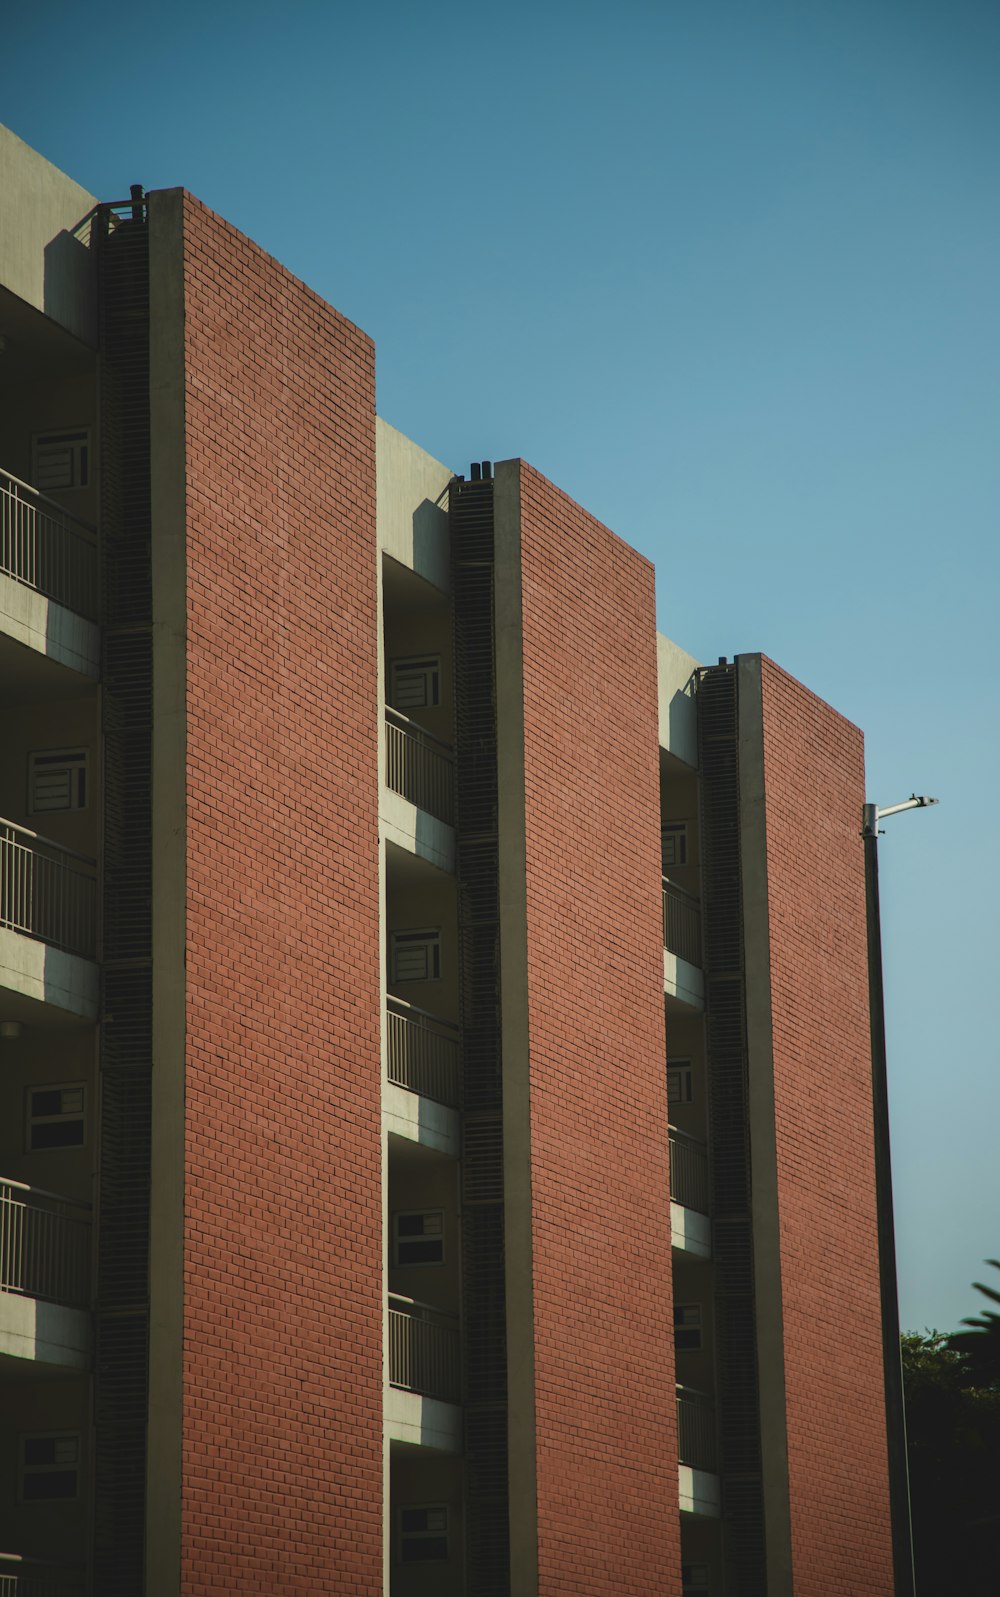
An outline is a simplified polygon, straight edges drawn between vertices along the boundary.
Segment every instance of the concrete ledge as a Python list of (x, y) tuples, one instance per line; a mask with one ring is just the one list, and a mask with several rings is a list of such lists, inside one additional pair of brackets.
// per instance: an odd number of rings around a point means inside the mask
[(659, 745), (691, 768), (697, 768), (697, 714), (692, 681), (700, 663), (670, 640), (658, 633), (657, 638), (659, 717)]
[(378, 542), (381, 550), (443, 591), (450, 590), (450, 548), (446, 490), (454, 473), (380, 418), (376, 422), (376, 493)]
[(719, 1518), (721, 1513), (721, 1490), (719, 1478), (716, 1474), (694, 1469), (681, 1463), (679, 1467), (679, 1505), (681, 1512), (709, 1518)]
[(462, 1449), (462, 1410), (460, 1406), (387, 1386), (384, 1395), (384, 1436), (387, 1444), (394, 1441), (423, 1446), (450, 1453), (460, 1453)]
[(664, 990), (667, 997), (698, 1011), (704, 1011), (704, 980), (703, 971), (665, 948), (664, 953)]
[(456, 1110), (389, 1082), (383, 1082), (382, 1095), (382, 1115), (383, 1129), (386, 1133), (403, 1137), (456, 1159), (461, 1155), (459, 1114)]
[(86, 1310), (66, 1307), (3, 1291), (0, 1295), (0, 1354), (67, 1368), (88, 1369), (91, 1357), (91, 1334), (90, 1315)]
[(15, 641), (96, 681), (99, 673), (100, 641), (98, 626), (65, 607), (18, 582), (5, 573), (0, 573), (0, 630)]
[(438, 868), (453, 874), (455, 869), (455, 837), (453, 828), (422, 810), (389, 788), (382, 786), (380, 793), (380, 817), (385, 840), (421, 857)]
[(32, 1000), (51, 1005), (88, 1020), (96, 1020), (98, 1015), (99, 989), (98, 967), (95, 963), (5, 928), (0, 928), (0, 986)]
[(700, 1258), (707, 1259), (711, 1258), (711, 1222), (709, 1217), (675, 1202), (671, 1201), (671, 1222), (673, 1247)]

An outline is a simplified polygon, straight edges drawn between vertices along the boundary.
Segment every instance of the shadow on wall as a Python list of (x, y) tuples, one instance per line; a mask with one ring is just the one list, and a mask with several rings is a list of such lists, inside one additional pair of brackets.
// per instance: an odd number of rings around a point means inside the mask
[(44, 265), (43, 300), (45, 314), (90, 344), (97, 343), (96, 256), (79, 235), (88, 236), (92, 213), (88, 213), (73, 231), (62, 230), (44, 248)]

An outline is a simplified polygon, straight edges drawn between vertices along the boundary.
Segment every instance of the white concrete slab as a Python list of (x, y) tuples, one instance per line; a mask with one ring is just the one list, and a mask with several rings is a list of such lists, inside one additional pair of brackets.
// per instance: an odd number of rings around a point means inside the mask
[(394, 1441), (424, 1446), (451, 1453), (460, 1453), (462, 1449), (462, 1411), (460, 1406), (409, 1392), (390, 1386), (384, 1389), (384, 1433), (386, 1443)]
[(0, 986), (38, 1002), (50, 1004), (87, 1020), (96, 1020), (98, 1015), (99, 985), (97, 964), (6, 928), (0, 928)]
[(0, 630), (15, 641), (96, 681), (99, 673), (100, 643), (98, 626), (0, 571)]
[(664, 989), (666, 996), (686, 1005), (698, 1011), (704, 1011), (704, 980), (703, 971), (665, 948), (664, 953)]
[(85, 1369), (89, 1367), (91, 1352), (91, 1333), (90, 1314), (85, 1310), (61, 1306), (14, 1293), (0, 1292), (0, 1354), (68, 1368)]
[(387, 1133), (403, 1137), (456, 1159), (461, 1155), (459, 1114), (455, 1110), (390, 1082), (383, 1082), (382, 1097), (382, 1114), (383, 1128)]
[(671, 1200), (672, 1247), (703, 1259), (711, 1258), (711, 1222), (709, 1217), (675, 1202)]
[(389, 788), (382, 786), (380, 794), (380, 817), (384, 840), (421, 857), (441, 869), (453, 873), (455, 869), (455, 836), (453, 827), (422, 810)]
[(679, 1505), (681, 1512), (719, 1519), (721, 1512), (721, 1488), (719, 1478), (716, 1474), (698, 1470), (682, 1464), (679, 1468)]

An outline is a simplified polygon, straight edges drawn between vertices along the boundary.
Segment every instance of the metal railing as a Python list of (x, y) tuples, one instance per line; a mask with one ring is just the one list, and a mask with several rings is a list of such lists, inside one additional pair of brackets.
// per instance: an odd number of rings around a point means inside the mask
[(0, 1178), (0, 1290), (72, 1306), (86, 1306), (90, 1299), (90, 1206), (8, 1178)]
[(452, 1403), (460, 1401), (459, 1333), (456, 1315), (396, 1294), (389, 1295), (389, 1378), (392, 1386)]
[(388, 787), (428, 813), (450, 825), (454, 823), (454, 761), (451, 747), (395, 709), (386, 706), (385, 717), (386, 751), (386, 783)]
[(701, 910), (700, 900), (664, 877), (663, 882), (663, 933), (664, 947), (690, 963), (700, 967), (702, 963)]
[(670, 1196), (674, 1202), (706, 1215), (710, 1212), (707, 1149), (706, 1143), (671, 1125), (668, 1129), (670, 1165)]
[(712, 1472), (716, 1471), (716, 1438), (714, 1405), (711, 1398), (695, 1389), (677, 1385), (678, 1457), (680, 1463), (696, 1469)]
[(6, 819), (0, 817), (0, 925), (91, 959), (96, 954), (96, 861)]
[(457, 1027), (405, 1001), (389, 996), (387, 1000), (387, 1077), (390, 1082), (450, 1107), (459, 1108), (461, 1101), (460, 1035)]
[(62, 1564), (20, 1555), (0, 1552), (0, 1597), (82, 1597), (85, 1590), (85, 1579), (82, 1564)]
[(96, 535), (91, 527), (73, 517), (39, 491), (0, 468), (0, 569), (18, 582), (62, 604), (91, 621), (98, 618), (98, 568)]

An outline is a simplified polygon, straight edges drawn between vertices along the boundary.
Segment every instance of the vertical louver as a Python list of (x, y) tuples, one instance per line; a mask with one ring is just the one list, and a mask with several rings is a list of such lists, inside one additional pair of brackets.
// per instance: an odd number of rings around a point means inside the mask
[(498, 801), (494, 624), (493, 481), (453, 482), (450, 501), (455, 634), (457, 858), (464, 1070), (463, 1195), (463, 1347), (467, 1472), (467, 1585), (479, 1597), (507, 1597), (509, 1590), (506, 1337), (502, 1136), (502, 1065), (500, 1012)]
[(98, 216), (101, 384), (101, 480), (105, 809), (101, 1055), (101, 1134), (98, 1257), (95, 1506), (95, 1588), (105, 1597), (132, 1597), (143, 1589), (147, 1388), (151, 1042), (151, 726), (152, 718), (148, 239), (144, 204), (137, 200), (127, 208), (102, 207)]

